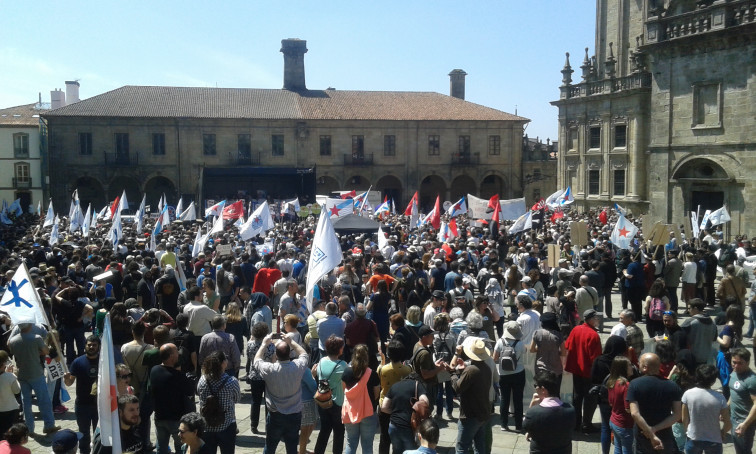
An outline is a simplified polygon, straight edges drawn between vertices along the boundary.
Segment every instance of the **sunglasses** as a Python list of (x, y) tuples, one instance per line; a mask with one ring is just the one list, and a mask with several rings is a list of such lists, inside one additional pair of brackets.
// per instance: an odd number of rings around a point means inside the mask
[(667, 315), (672, 316), (676, 315), (675, 312), (671, 311), (665, 311), (664, 310), (663, 315)]
[(130, 374), (120, 375), (119, 374), (118, 378), (125, 379), (130, 378), (134, 375), (132, 373), (128, 373)]

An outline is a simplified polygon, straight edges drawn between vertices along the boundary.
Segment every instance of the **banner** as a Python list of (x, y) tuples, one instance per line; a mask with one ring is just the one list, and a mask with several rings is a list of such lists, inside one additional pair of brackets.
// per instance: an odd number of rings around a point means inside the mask
[[(500, 221), (507, 220), (516, 220), (528, 211), (524, 198), (519, 198), (499, 201), (501, 209), (500, 216)], [(487, 209), (489, 200), (476, 197), (468, 193), (467, 198), (467, 204), (468, 216), (473, 219), (481, 219), (490, 220), (494, 212), (487, 212)]]

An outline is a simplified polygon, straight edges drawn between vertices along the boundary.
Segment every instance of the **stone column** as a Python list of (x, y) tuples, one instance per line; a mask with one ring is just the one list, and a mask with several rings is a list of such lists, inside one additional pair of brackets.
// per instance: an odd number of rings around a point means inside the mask
[(635, 115), (630, 118), (629, 123), (632, 127), (632, 139), (629, 143), (629, 158), (628, 175), (629, 185), (628, 198), (634, 201), (638, 201), (642, 199), (645, 193), (646, 173), (645, 159), (643, 139), (643, 133), (641, 130), (641, 122), (638, 115)]

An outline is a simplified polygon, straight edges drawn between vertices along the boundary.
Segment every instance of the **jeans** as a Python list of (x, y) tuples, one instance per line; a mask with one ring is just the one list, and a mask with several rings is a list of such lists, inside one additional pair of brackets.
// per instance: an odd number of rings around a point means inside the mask
[[(437, 393), (436, 404), (437, 414), (441, 415), (444, 406), (447, 414), (451, 414), (453, 407), (453, 403), (454, 393), (451, 381), (447, 381), (439, 384)], [(444, 404), (444, 393), (446, 394), (445, 405)]]
[(743, 335), (746, 337), (752, 337), (754, 330), (755, 326), (754, 325), (755, 320), (754, 318), (756, 315), (756, 305), (749, 305), (749, 327), (746, 334)]
[(344, 440), (344, 425), (341, 420), (341, 406), (334, 404), (328, 409), (324, 409), (318, 406), (318, 410), (321, 424), (314, 450), (315, 454), (324, 454), (326, 450), (327, 444), (332, 431), (334, 433), (331, 454), (340, 454), (343, 452)]
[(723, 444), (721, 443), (706, 441), (698, 441), (687, 439), (685, 446), (685, 454), (722, 454), (723, 450)]
[(178, 435), (179, 424), (179, 420), (155, 420), (156, 436), (157, 454), (167, 454), (171, 452), (170, 439), (172, 436), (174, 444), (174, 453), (178, 453), (182, 444)]
[(583, 428), (591, 426), (593, 417), (597, 403), (595, 398), (588, 393), (592, 386), (592, 382), (591, 378), (585, 378), (577, 375), (573, 375), (573, 406), (575, 410), (576, 419), (574, 427), (578, 428), (582, 425)]
[(202, 437), (208, 446), (208, 452), (216, 453), (219, 447), (221, 454), (234, 454), (235, 448), (237, 426), (236, 422), (233, 422), (224, 430), (216, 432), (205, 431)]
[[(252, 401), (250, 415), (250, 419), (251, 427), (253, 430), (257, 428), (259, 423), (261, 405), (264, 403), (263, 397), (265, 388), (265, 382), (262, 380), (250, 380)], [(267, 424), (267, 417), (266, 422)]]
[(346, 435), (346, 445), (345, 454), (356, 454), (358, 445), (361, 445), (363, 454), (373, 454), (373, 442), (378, 421), (375, 412), (373, 415), (363, 418), (359, 423), (351, 424), (344, 424)]
[(486, 431), (487, 421), (482, 421), (472, 418), (460, 418), (458, 422), (458, 430), (456, 444), (456, 454), (466, 454), (472, 445), (477, 454), (483, 454), (487, 453), (486, 442)]
[(89, 454), (91, 450), (90, 446), (91, 438), (91, 434), (97, 426), (98, 420), (97, 405), (81, 405), (77, 403), (75, 405), (75, 412), (77, 424), (77, 430), (82, 433), (82, 437), (79, 441), (79, 452), (83, 454)]
[(62, 344), (64, 345), (65, 351), (66, 362), (69, 368), (74, 359), (83, 354), (86, 341), (85, 334), (85, 330), (84, 326), (74, 327), (69, 327), (64, 325), (60, 327), (59, 332)]
[(22, 399), (25, 422), (30, 432), (34, 432), (34, 418), (32, 410), (32, 390), (37, 398), (37, 403), (44, 422), (44, 428), (49, 428), (55, 426), (55, 421), (52, 409), (52, 405), (44, 375), (37, 378), (30, 380), (18, 379), (21, 389)]
[(614, 454), (633, 454), (633, 440), (634, 442), (633, 428), (622, 428), (610, 422), (610, 427), (614, 435), (614, 443), (615, 447)]
[(523, 394), (526, 381), (524, 369), (522, 372), (508, 375), (501, 375), (499, 383), (501, 392), (500, 414), (502, 427), (508, 427), (508, 418), (510, 403), (510, 397), (514, 402), (514, 421), (516, 430), (522, 430), (523, 414)]
[(603, 454), (608, 454), (609, 452), (611, 441), (611, 431), (610, 424), (611, 410), (611, 406), (607, 403), (599, 403), (598, 406), (601, 418), (601, 446)]
[(752, 425), (740, 436), (736, 436), (735, 430), (742, 421), (732, 421), (732, 428), (731, 432), (733, 439), (733, 444), (736, 454), (751, 454), (754, 440), (754, 433), (756, 430), (756, 425)]
[(417, 449), (417, 445), (414, 434), (411, 429), (399, 428), (392, 423), (390, 423), (388, 428), (393, 454), (400, 454), (407, 450)]
[(266, 418), (266, 433), (265, 446), (263, 450), (263, 454), (275, 453), (280, 440), (284, 442), (287, 454), (297, 454), (298, 450), (299, 436), (299, 430), (301, 426), (301, 413), (285, 414), (277, 412), (268, 412)]

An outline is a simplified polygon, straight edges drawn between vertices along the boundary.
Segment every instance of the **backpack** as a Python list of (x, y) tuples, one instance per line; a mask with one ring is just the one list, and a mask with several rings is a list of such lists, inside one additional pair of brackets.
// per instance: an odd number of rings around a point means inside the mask
[(657, 321), (662, 320), (662, 316), (665, 308), (663, 300), (660, 298), (653, 298), (650, 305), (648, 315), (648, 319)]
[(508, 343), (505, 343), (500, 358), (500, 366), (502, 371), (508, 372), (512, 372), (517, 369), (518, 362), (516, 354), (515, 347), (520, 340), (515, 340), (513, 344), (509, 345)]
[[(315, 402), (320, 408), (327, 409), (331, 408), (333, 404), (332, 394), (332, 390), (329, 383), (330, 376), (334, 373), (341, 361), (338, 361), (326, 379), (319, 379), (317, 383), (317, 388), (314, 397)], [(321, 363), (318, 363), (318, 376), (322, 375), (322, 370)]]
[(419, 383), (415, 380), (415, 396), (409, 399), (412, 406), (411, 421), (411, 426), (414, 433), (421, 423), (430, 417), (431, 411), (429, 404), (425, 401), (419, 399), (418, 394), (418, 387)]
[(444, 333), (442, 338), (440, 335), (440, 344), (436, 352), (435, 358), (436, 360), (440, 359), (449, 364), (453, 356), (452, 352), (447, 342), (448, 333)]
[(201, 406), (200, 411), (201, 415), (205, 418), (207, 425), (211, 427), (220, 426), (224, 421), (226, 412), (221, 403), (217, 395), (217, 394), (224, 386), (228, 380), (228, 376), (224, 376), (217, 391), (213, 391), (212, 387), (209, 382), (207, 384), (211, 394), (206, 399), (204, 405)]

